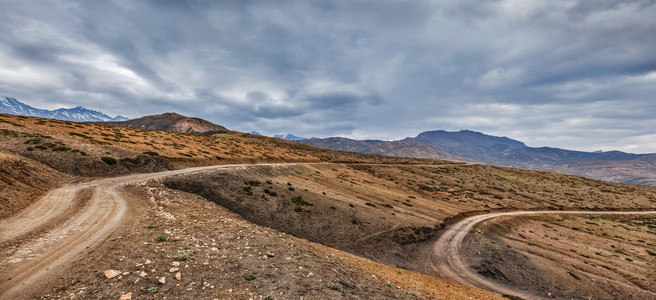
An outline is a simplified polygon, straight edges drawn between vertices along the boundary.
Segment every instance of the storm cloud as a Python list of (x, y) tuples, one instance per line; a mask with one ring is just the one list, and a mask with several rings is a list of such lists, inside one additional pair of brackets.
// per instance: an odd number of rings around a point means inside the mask
[(427, 130), (472, 130), (519, 139), (531, 146), (552, 146), (581, 150), (622, 150), (642, 153), (656, 151), (656, 1), (619, 1), (597, 0), (561, 1), (516, 0), (476, 1), (197, 1), (2, 1), (0, 12), (0, 95), (16, 98), (31, 105), (49, 109), (81, 105), (107, 113), (134, 117), (171, 111), (204, 118), (235, 130), (269, 133), (291, 132), (303, 136), (344, 136), (356, 138), (398, 139)]

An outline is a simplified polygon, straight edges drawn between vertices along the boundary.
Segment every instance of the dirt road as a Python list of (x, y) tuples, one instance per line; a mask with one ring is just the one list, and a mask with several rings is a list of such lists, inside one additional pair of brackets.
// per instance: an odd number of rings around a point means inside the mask
[(255, 166), (281, 166), (296, 165), (296, 163), (276, 163), (272, 164), (227, 165), (200, 167), (146, 174), (139, 174), (103, 179), (67, 186), (51, 191), (38, 201), (13, 217), (0, 221), (0, 275), (0, 299), (18, 299), (37, 283), (43, 283), (56, 270), (79, 259), (87, 252), (105, 240), (122, 222), (128, 212), (128, 204), (118, 191), (121, 186), (169, 176), (211, 170), (245, 168)]
[(435, 275), (469, 285), (499, 293), (505, 295), (513, 295), (528, 299), (540, 299), (540, 297), (529, 293), (496, 283), (477, 273), (472, 271), (460, 255), (459, 251), (463, 241), (472, 229), (477, 224), (486, 220), (498, 217), (505, 216), (533, 215), (538, 214), (599, 214), (616, 215), (620, 214), (625, 215), (656, 214), (656, 211), (623, 212), (615, 211), (596, 212), (592, 211), (518, 211), (516, 212), (500, 212), (474, 216), (464, 219), (459, 222), (452, 225), (446, 229), (435, 243), (426, 262), (427, 269), (432, 270)]

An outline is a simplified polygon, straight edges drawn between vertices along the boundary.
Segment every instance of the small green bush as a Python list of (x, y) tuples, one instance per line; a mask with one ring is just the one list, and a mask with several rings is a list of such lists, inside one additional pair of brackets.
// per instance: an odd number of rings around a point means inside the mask
[(167, 237), (162, 235), (158, 236), (157, 236), (155, 240), (158, 242), (165, 242), (167, 241)]
[(158, 288), (156, 287), (151, 287), (147, 289), (148, 293), (154, 294), (158, 292)]
[(311, 206), (312, 206), (312, 204), (303, 199), (302, 196), (295, 196), (291, 198), (291, 201), (297, 205), (298, 206), (306, 205)]
[(178, 261), (186, 261), (189, 257), (189, 255), (184, 253), (182, 253), (175, 255), (173, 258), (173, 260)]
[(115, 158), (109, 157), (101, 157), (101, 160), (107, 164), (110, 165), (115, 165), (117, 162)]
[(336, 291), (343, 292), (344, 290), (343, 285), (339, 283), (335, 283), (333, 282), (328, 285), (329, 288)]
[(244, 275), (244, 279), (248, 281), (251, 281), (257, 278), (256, 277), (254, 274), (249, 273), (249, 274)]

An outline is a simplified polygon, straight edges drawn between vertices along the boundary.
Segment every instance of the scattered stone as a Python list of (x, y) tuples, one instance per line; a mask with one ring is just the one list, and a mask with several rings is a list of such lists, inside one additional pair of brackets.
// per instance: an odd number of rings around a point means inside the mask
[(118, 299), (121, 300), (131, 300), (132, 298), (132, 292), (129, 292), (124, 294)]
[(105, 277), (109, 279), (113, 278), (121, 274), (121, 272), (116, 270), (113, 270), (109, 269), (111, 270), (106, 270), (104, 273)]
[(141, 272), (139, 275), (139, 276), (144, 277), (148, 275), (146, 272), (142, 271)]
[(169, 272), (172, 273), (176, 272), (180, 269), (176, 267), (172, 268), (171, 269), (170, 267)]
[(175, 267), (179, 267), (181, 263), (179, 261), (175, 261), (171, 263), (173, 264), (172, 265)]
[(159, 278), (158, 282), (161, 284), (165, 284), (166, 282), (166, 278), (164, 277), (160, 277), (162, 278)]
[(275, 255), (271, 252), (267, 251), (266, 254), (268, 257), (275, 257)]
[(150, 264), (153, 262), (151, 260), (147, 259), (145, 262), (146, 266), (148, 264)]
[(181, 273), (179, 272), (175, 274), (175, 279), (179, 281), (181, 280)]
[(125, 276), (130, 274), (130, 272), (123, 272), (122, 275)]

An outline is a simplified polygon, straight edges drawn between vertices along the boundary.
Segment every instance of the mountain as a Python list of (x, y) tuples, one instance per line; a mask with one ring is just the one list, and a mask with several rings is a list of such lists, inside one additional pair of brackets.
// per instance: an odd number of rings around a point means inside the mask
[(290, 133), (285, 134), (287, 135), (279, 134), (274, 135), (274, 138), (278, 138), (290, 141), (295, 141), (308, 139), (309, 138), (296, 136)]
[(447, 152), (451, 154), (469, 158), (481, 161), (485, 161), (491, 157), (496, 157), (502, 155), (508, 150), (529, 148), (524, 143), (505, 137), (498, 137), (484, 134), (479, 132), (464, 130), (457, 132), (450, 132), (440, 130), (436, 131), (429, 131), (420, 133), (417, 137), (404, 139), (403, 141), (414, 144), (421, 144), (430, 145), (436, 148)]
[(199, 118), (188, 117), (175, 113), (165, 113), (163, 114), (146, 116), (136, 119), (118, 122), (102, 122), (101, 124), (112, 126), (139, 128), (164, 131), (184, 133), (212, 133), (229, 132), (229, 130), (224, 127)]
[(337, 137), (333, 138), (313, 140), (302, 140), (298, 142), (328, 149), (403, 157), (442, 159), (464, 161), (475, 161), (491, 165), (555, 172), (609, 181), (624, 183), (656, 186), (656, 154), (634, 154), (617, 151), (601, 152), (603, 151), (586, 152), (547, 147), (528, 147), (523, 142), (505, 137), (499, 137), (468, 130), (453, 132), (439, 130), (423, 132), (415, 137), (410, 137), (399, 141), (357, 140)]
[(250, 134), (261, 136), (262, 136), (262, 134), (256, 131), (251, 131)]
[(351, 139), (339, 137), (330, 137), (332, 138), (317, 139), (319, 138), (301, 140), (295, 141), (304, 144), (335, 150), (361, 153), (382, 155), (399, 157), (422, 158), (462, 161), (466, 159), (452, 155), (429, 145), (418, 145), (401, 141), (360, 140)]
[(2, 97), (0, 100), (0, 113), (44, 118), (80, 122), (95, 122), (118, 121), (128, 120), (126, 117), (118, 116), (113, 118), (98, 111), (90, 110), (81, 106), (73, 108), (62, 108), (55, 110), (48, 110), (35, 108), (19, 101), (14, 98), (6, 97)]

